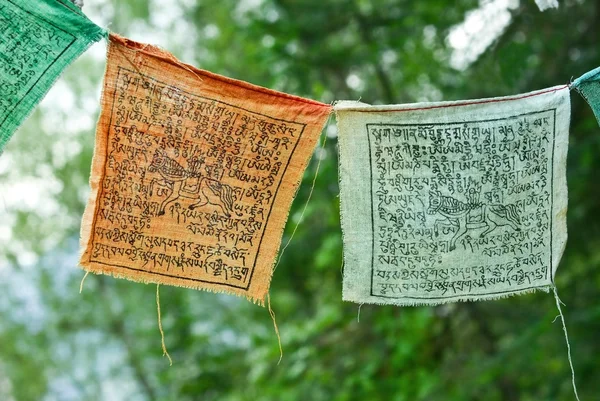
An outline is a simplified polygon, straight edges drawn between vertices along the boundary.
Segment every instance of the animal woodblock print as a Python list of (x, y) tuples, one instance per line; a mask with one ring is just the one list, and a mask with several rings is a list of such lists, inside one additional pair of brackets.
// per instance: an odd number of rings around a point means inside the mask
[(339, 130), (342, 229), (344, 233), (344, 299), (349, 301), (404, 305), (433, 304), (455, 301), (490, 299), (551, 287), (566, 241), (566, 159), (570, 113), (569, 90), (563, 86), (517, 96), (460, 102), (425, 103), (408, 105), (371, 106), (355, 102), (343, 102), (336, 105)]
[(108, 274), (137, 281), (168, 284), (240, 295), (262, 304), (267, 294), (274, 264), (293, 197), (331, 109), (329, 105), (277, 92), (203, 71), (177, 61), (172, 55), (153, 46), (141, 44), (112, 35), (110, 40), (102, 103), (102, 112), (98, 123), (91, 181), (92, 191), (82, 225), (82, 250), (81, 265), (88, 271)]

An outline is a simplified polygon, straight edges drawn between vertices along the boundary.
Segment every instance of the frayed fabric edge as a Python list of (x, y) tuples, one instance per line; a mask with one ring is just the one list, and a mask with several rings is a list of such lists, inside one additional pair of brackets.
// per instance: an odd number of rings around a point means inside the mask
[[(577, 85), (573, 84), (574, 89), (575, 89), (588, 105), (591, 109), (599, 125), (600, 125), (600, 114), (596, 115), (594, 106), (590, 100), (589, 99), (584, 90), (582, 90), (581, 85), (584, 82), (578, 82)], [(600, 67), (599, 70), (597, 74), (600, 74)]]
[(331, 104), (326, 104), (321, 102), (299, 96), (278, 91), (233, 78), (231, 78), (198, 68), (190, 64), (185, 63), (178, 59), (171, 53), (155, 45), (145, 44), (119, 35), (113, 32), (109, 32), (109, 40), (114, 41), (132, 50), (140, 52), (148, 56), (161, 60), (170, 64), (181, 68), (195, 75), (200, 79), (199, 75), (230, 84), (249, 90), (268, 95), (277, 97), (288, 100), (295, 101), (332, 110)]
[[(92, 157), (90, 174), (88, 182), (90, 189), (90, 193), (82, 217), (80, 231), (79, 244), (80, 248), (79, 255), (79, 264), (83, 267), (83, 257), (90, 250), (90, 241), (94, 225), (94, 212), (98, 206), (99, 198), (99, 193), (101, 181), (100, 177), (95, 177), (93, 173), (96, 168), (102, 168), (106, 162), (106, 155), (100, 155), (98, 151), (99, 143), (98, 128), (102, 118), (102, 111), (101, 109), (98, 117), (94, 134), (94, 147)], [(102, 89), (100, 99), (100, 105), (104, 104), (107, 94), (106, 77), (109, 67), (108, 58), (109, 44), (107, 35), (106, 40), (105, 69), (102, 80)], [(104, 139), (108, 142), (108, 137)]]
[[(264, 302), (270, 292), (270, 288), (275, 271), (279, 265), (282, 256), (286, 248), (292, 242), (293, 234), (286, 243), (283, 240), (283, 236), (290, 217), (291, 209), (300, 189), (305, 174), (319, 145), (321, 135), (323, 135), (326, 126), (333, 112), (332, 108), (320, 128), (320, 134), (315, 143), (312, 151), (308, 154), (307, 159), (303, 161), (304, 171), (296, 184), (295, 183), (294, 193), (288, 209), (281, 229), (276, 238), (279, 242), (278, 251), (270, 267), (269, 276), (266, 283), (266, 293), (261, 302), (261, 306), (265, 306)], [(315, 184), (319, 171), (317, 168), (313, 181), (313, 189)], [(309, 196), (304, 206), (305, 210), (313, 196)], [(303, 220), (303, 218), (296, 223), (295, 230), (299, 227)], [(324, 142), (326, 141), (326, 136)]]
[[(337, 143), (338, 147), (337, 151), (338, 155), (338, 184), (339, 192), (338, 196), (339, 204), (340, 224), (340, 228), (342, 240), (342, 264), (340, 269), (342, 285), (342, 297), (345, 302), (344, 297), (344, 267), (347, 261), (347, 256), (345, 251), (346, 247), (346, 232), (344, 212), (344, 203), (342, 199), (342, 188), (343, 184), (342, 175), (342, 155), (343, 153), (341, 147), (342, 145), (339, 139), (340, 132), (339, 123), (339, 109), (335, 108), (341, 101), (334, 101), (334, 111), (336, 128), (338, 133), (338, 141)], [(356, 301), (348, 301), (351, 302), (358, 302)], [(362, 302), (360, 302), (362, 306)]]
[(541, 286), (522, 290), (517, 290), (502, 294), (483, 294), (472, 296), (461, 296), (456, 298), (440, 299), (407, 300), (396, 298), (397, 299), (385, 298), (389, 301), (379, 301), (368, 298), (358, 299), (347, 297), (345, 293), (343, 293), (342, 301), (360, 304), (393, 305), (391, 306), (436, 306), (451, 303), (468, 302), (489, 301), (509, 298), (518, 295), (534, 293), (540, 291), (548, 293), (555, 288), (554, 283)]
[[(151, 279), (153, 278), (142, 276), (138, 276), (139, 279), (135, 279), (130, 276), (110, 269), (99, 268), (86, 265), (78, 265), (82, 270), (97, 275), (104, 275), (113, 277), (119, 279), (124, 279), (132, 282), (146, 284), (155, 284), (172, 286), (196, 290), (200, 290), (218, 294), (234, 295), (238, 297), (244, 298), (249, 301), (260, 306), (265, 307), (266, 305), (265, 301), (266, 295), (261, 298), (251, 296), (240, 291), (229, 289), (214, 288), (217, 284), (192, 284), (188, 285), (180, 282), (167, 282)], [(180, 280), (185, 280), (185, 278), (181, 278)]]
[(590, 71), (589, 71), (578, 78), (571, 83), (571, 86), (575, 88), (576, 89), (583, 83), (587, 81), (592, 80), (600, 79), (600, 67), (598, 67), (594, 69)]

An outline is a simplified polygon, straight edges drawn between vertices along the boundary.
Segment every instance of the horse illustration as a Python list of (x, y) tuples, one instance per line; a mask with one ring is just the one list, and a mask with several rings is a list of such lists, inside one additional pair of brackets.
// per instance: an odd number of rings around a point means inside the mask
[(429, 191), (429, 206), (427, 213), (431, 215), (438, 213), (444, 217), (435, 221), (434, 230), (435, 235), (439, 236), (439, 226), (455, 228), (456, 232), (450, 241), (450, 246), (449, 248), (452, 252), (456, 247), (456, 241), (463, 237), (470, 230), (474, 230), (482, 228), (487, 228), (481, 234), (482, 237), (488, 234), (500, 226), (509, 226), (515, 230), (520, 231), (519, 226), (521, 223), (517, 207), (513, 204), (504, 205), (496, 204), (486, 204), (479, 202), (474, 189), (472, 189), (466, 194), (467, 199), (466, 203), (449, 196), (442, 195), (439, 191)]
[[(218, 181), (202, 175), (200, 170), (203, 160), (194, 158), (190, 162), (187, 170), (175, 160), (169, 157), (165, 151), (159, 149), (156, 150), (150, 165), (147, 171), (154, 172), (158, 172), (162, 179), (155, 178), (151, 180), (149, 191), (150, 196), (152, 196), (155, 185), (165, 187), (171, 190), (170, 194), (162, 201), (158, 214), (159, 216), (164, 215), (166, 206), (171, 203), (176, 201), (179, 197), (198, 199), (197, 202), (189, 206), (190, 210), (210, 204), (219, 207), (228, 218), (233, 212), (233, 190), (229, 185), (223, 184)], [(189, 181), (195, 181), (195, 184), (190, 185)]]

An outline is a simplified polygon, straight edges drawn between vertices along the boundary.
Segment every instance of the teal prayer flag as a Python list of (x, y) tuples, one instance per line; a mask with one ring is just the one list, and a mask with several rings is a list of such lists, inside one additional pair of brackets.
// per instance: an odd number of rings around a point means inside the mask
[(586, 101), (592, 109), (600, 125), (600, 67), (588, 72), (577, 79), (570, 85), (577, 90)]
[(66, 67), (87, 49), (91, 45), (107, 35), (106, 31), (93, 23), (74, 4), (67, 0), (0, 0), (0, 154), (15, 131), (41, 100)]

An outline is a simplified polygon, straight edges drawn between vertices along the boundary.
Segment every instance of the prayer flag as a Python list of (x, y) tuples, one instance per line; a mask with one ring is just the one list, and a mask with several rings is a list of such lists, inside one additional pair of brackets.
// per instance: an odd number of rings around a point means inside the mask
[(354, 302), (403, 305), (434, 304), (457, 301), (492, 299), (552, 287), (555, 273), (566, 243), (566, 218), (567, 204), (566, 163), (570, 109), (569, 88), (562, 86), (516, 96), (468, 101), (372, 106), (356, 102), (340, 102), (335, 105), (339, 130), (341, 219), (344, 239), (343, 299)]
[(67, 0), (0, 0), (0, 154), (15, 131), (40, 101), (65, 68), (91, 45), (105, 36), (105, 31), (87, 19), (77, 7)]
[(574, 81), (571, 86), (577, 90), (586, 101), (592, 109), (600, 125), (600, 67), (599, 67), (583, 75)]
[(97, 126), (95, 151), (90, 182), (92, 190), (82, 224), (82, 255), (80, 263), (87, 271), (108, 274), (137, 281), (174, 285), (240, 295), (262, 304), (268, 291), (274, 264), (291, 204), (324, 125), (332, 109), (330, 105), (274, 91), (211, 73), (180, 62), (172, 55), (158, 48), (110, 35), (100, 119)]

